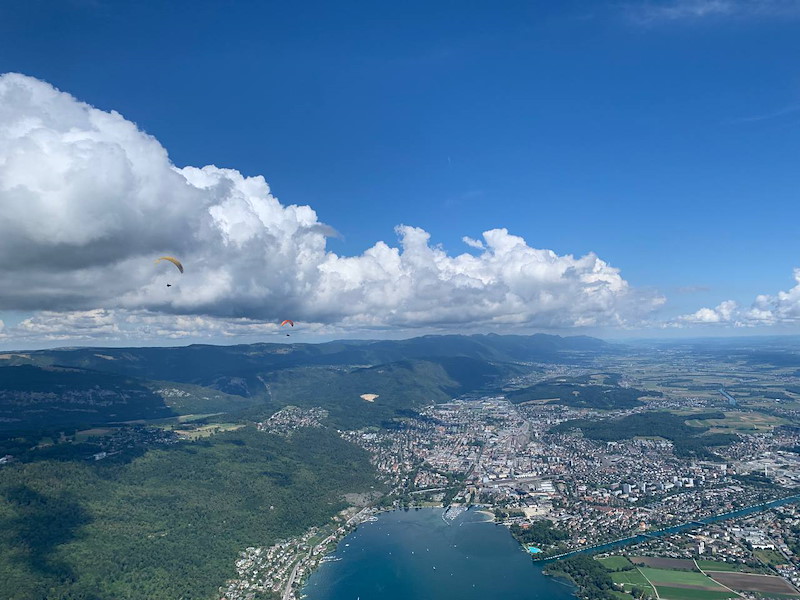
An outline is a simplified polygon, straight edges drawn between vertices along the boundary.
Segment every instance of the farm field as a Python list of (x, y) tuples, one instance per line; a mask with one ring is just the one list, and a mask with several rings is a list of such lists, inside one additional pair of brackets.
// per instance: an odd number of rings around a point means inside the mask
[(619, 583), (627, 586), (631, 586), (635, 585), (638, 586), (651, 587), (644, 576), (640, 573), (638, 569), (632, 569), (627, 571), (612, 572), (611, 577), (614, 583)]
[(657, 586), (662, 585), (668, 586), (673, 585), (678, 587), (691, 586), (713, 590), (720, 588), (721, 586), (704, 574), (694, 571), (678, 571), (645, 567), (641, 567), (640, 570), (647, 579)]
[(721, 588), (717, 591), (688, 588), (678, 588), (666, 586), (658, 586), (658, 592), (660, 600), (726, 600), (739, 597), (736, 593)]
[[(627, 593), (635, 587), (652, 590), (653, 596), (657, 590), (659, 600), (724, 600), (738, 597), (737, 593), (723, 587), (725, 584), (720, 583), (698, 571), (693, 560), (652, 557), (629, 557), (632, 563), (646, 566), (638, 566), (626, 569), (626, 557), (618, 556), (597, 559), (607, 569), (613, 582), (622, 585)], [(718, 573), (724, 576), (749, 576), (746, 574), (731, 571)], [(712, 561), (703, 561), (707, 565), (716, 566), (725, 564)], [(787, 591), (785, 587), (781, 587), (784, 593)]]
[(710, 578), (696, 571), (680, 571), (643, 567), (638, 568), (644, 576), (656, 589), (659, 598), (666, 600), (719, 600), (738, 596)]
[(210, 436), (220, 432), (233, 431), (244, 427), (244, 424), (226, 423), (219, 423), (215, 424), (204, 425), (194, 429), (186, 430), (175, 430), (174, 433), (185, 439), (195, 440)]
[(596, 559), (607, 569), (613, 571), (619, 571), (633, 568), (631, 561), (627, 558), (623, 556), (609, 556)]
[(742, 591), (750, 591), (771, 594), (780, 594), (789, 597), (800, 597), (800, 592), (796, 589), (788, 582), (780, 577), (774, 576), (743, 573), (732, 573), (734, 572), (722, 573), (713, 573), (713, 579), (730, 588)]
[(221, 412), (217, 412), (213, 413), (195, 414), (190, 414), (180, 415), (174, 418), (177, 422), (182, 424), (187, 423), (225, 414)]
[(645, 557), (635, 556), (630, 558), (633, 563), (657, 569), (666, 569), (690, 571), (696, 571), (696, 566), (692, 560), (684, 559), (653, 557)]
[(728, 563), (719, 561), (705, 560), (696, 560), (697, 564), (701, 570), (705, 571), (722, 572), (746, 572), (750, 569), (746, 565), (735, 563)]
[(754, 412), (730, 411), (725, 411), (725, 419), (687, 420), (687, 425), (700, 427), (703, 426), (710, 427), (712, 433), (725, 433), (733, 431), (769, 431), (776, 426), (786, 424), (787, 420), (765, 414)]
[(626, 592), (629, 592), (635, 587), (648, 591), (651, 595), (655, 596), (655, 590), (647, 581), (638, 569), (634, 568), (626, 571), (619, 571), (610, 573), (611, 578), (614, 583), (622, 585)]

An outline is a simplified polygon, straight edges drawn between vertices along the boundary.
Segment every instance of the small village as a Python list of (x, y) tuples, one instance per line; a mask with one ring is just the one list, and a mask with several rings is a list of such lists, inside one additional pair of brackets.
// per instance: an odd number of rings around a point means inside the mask
[(347, 509), (333, 519), (329, 525), (321, 528), (311, 528), (299, 537), (284, 540), (267, 548), (259, 547), (249, 547), (244, 550), (235, 564), (237, 576), (220, 589), (221, 600), (252, 600), (256, 598), (271, 597), (287, 600), (297, 600), (298, 591), (310, 573), (335, 549), (338, 542), (360, 524), (374, 517), (376, 509), (370, 507)]

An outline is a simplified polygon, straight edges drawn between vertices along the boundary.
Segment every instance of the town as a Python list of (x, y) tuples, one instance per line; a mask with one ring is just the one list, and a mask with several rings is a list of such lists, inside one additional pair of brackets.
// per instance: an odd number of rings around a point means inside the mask
[[(594, 411), (540, 403), (514, 405), (499, 395), (430, 406), (395, 428), (340, 431), (342, 437), (367, 449), (390, 492), (374, 506), (341, 514), (330, 526), (268, 548), (248, 548), (237, 563), (238, 577), (224, 589), (225, 600), (248, 600), (257, 591), (271, 590), (284, 600), (294, 599), (304, 579), (345, 534), (379, 509), (436, 506), (466, 507), (474, 506), (493, 511), (498, 521), (508, 526), (534, 557), (549, 557), (694, 522), (696, 529), (639, 543), (637, 554), (678, 559), (704, 555), (723, 561), (757, 564), (759, 550), (777, 551), (780, 561), (770, 554), (770, 573), (785, 578), (788, 585), (800, 582), (793, 547), (798, 518), (792, 505), (738, 520), (701, 527), (698, 521), (793, 494), (800, 474), (800, 459), (790, 448), (800, 445), (800, 436), (791, 427), (741, 436), (737, 442), (719, 450), (712, 460), (679, 458), (671, 441), (661, 438), (637, 438), (615, 441), (595, 441), (574, 430), (559, 431), (558, 425), (588, 416)], [(326, 412), (286, 407), (258, 426), (262, 430), (289, 436), (294, 427), (319, 427)], [(602, 419), (621, 418), (642, 410), (604, 411)], [(551, 524), (550, 535), (533, 526), (544, 521)]]

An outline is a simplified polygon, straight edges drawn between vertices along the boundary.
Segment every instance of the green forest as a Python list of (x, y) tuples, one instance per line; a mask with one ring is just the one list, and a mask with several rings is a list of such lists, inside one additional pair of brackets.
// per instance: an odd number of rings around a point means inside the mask
[(300, 429), (287, 438), (266, 434), (251, 427), (191, 443), (184, 442), (137, 456), (122, 455), (101, 461), (51, 460), (12, 464), (3, 468), (0, 492), (0, 597), (10, 600), (193, 599), (211, 598), (221, 584), (234, 574), (234, 563), (239, 552), (248, 546), (268, 545), (323, 523), (346, 506), (341, 494), (367, 490), (378, 486), (366, 453), (326, 429)]
[(152, 419), (168, 417), (176, 414), (164, 402), (162, 398), (138, 380), (114, 374), (70, 368), (23, 365), (0, 367), (0, 431), (16, 431), (45, 427), (61, 427), (73, 425), (86, 425), (135, 419)]
[(607, 570), (597, 561), (586, 555), (576, 555), (571, 557), (551, 563), (545, 567), (544, 572), (551, 575), (564, 576), (576, 583), (580, 589), (582, 597), (588, 600), (614, 600), (616, 597), (614, 593), (614, 584)]
[(513, 524), (510, 529), (513, 536), (519, 541), (524, 544), (535, 544), (539, 546), (549, 546), (569, 538), (569, 534), (566, 530), (554, 527), (552, 521), (545, 519), (534, 521), (527, 527), (523, 527), (517, 524)]
[[(687, 417), (664, 411), (631, 414), (618, 419), (594, 420), (580, 419), (563, 422), (552, 429), (551, 432), (566, 432), (579, 428), (585, 437), (600, 441), (616, 441), (638, 437), (659, 437), (673, 441), (675, 455), (682, 457), (693, 457), (713, 460), (717, 457), (707, 449), (711, 447), (730, 444), (739, 438), (733, 434), (707, 434), (709, 427), (698, 427), (690, 426), (685, 423)], [(692, 414), (692, 419), (702, 420), (725, 418), (723, 413)]]
[(661, 392), (648, 392), (632, 388), (625, 388), (615, 385), (588, 385), (576, 382), (571, 379), (567, 381), (552, 380), (507, 393), (506, 396), (509, 401), (516, 404), (537, 400), (548, 400), (552, 403), (576, 407), (603, 409), (607, 410), (632, 408), (644, 404), (638, 399), (645, 396), (660, 396)]
[[(418, 408), (432, 402), (447, 402), (452, 396), (450, 392), (460, 390), (458, 382), (454, 381), (442, 365), (428, 361), (410, 360), (364, 368), (349, 369), (326, 367), (307, 367), (277, 371), (264, 377), (268, 385), (270, 406), (275, 410), (283, 406), (292, 405), (308, 408), (319, 406), (329, 411), (330, 422), (337, 427), (347, 429), (383, 424), (407, 413), (409, 409)], [(379, 394), (375, 402), (367, 402), (361, 398), (361, 394)]]

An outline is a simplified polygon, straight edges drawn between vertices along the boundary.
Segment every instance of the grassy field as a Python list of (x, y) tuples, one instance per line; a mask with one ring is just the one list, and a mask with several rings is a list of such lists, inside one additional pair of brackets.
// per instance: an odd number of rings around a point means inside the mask
[(771, 566), (773, 565), (784, 564), (788, 561), (780, 554), (773, 550), (765, 549), (763, 550), (755, 550), (754, 553), (756, 557), (764, 563)]
[(214, 412), (216, 413), (193, 414), (179, 415), (176, 419), (178, 423), (189, 423), (224, 414), (226, 414), (221, 412)]
[(675, 570), (696, 571), (696, 567), (694, 561), (686, 559), (680, 559), (661, 557), (647, 557), (635, 556), (630, 558), (633, 563), (656, 569)]
[(611, 575), (612, 580), (616, 583), (643, 586), (649, 587), (649, 584), (644, 576), (636, 569), (626, 571), (612, 572)]
[(735, 563), (729, 563), (717, 561), (705, 560), (696, 560), (697, 564), (703, 571), (740, 572), (745, 572), (749, 569), (746, 565)]
[(698, 572), (684, 571), (678, 571), (645, 567), (641, 567), (640, 570), (647, 579), (659, 588), (659, 596), (661, 586), (667, 586), (674, 584), (690, 585), (708, 588), (710, 590), (722, 590), (721, 586), (710, 578), (703, 574)]
[(658, 592), (660, 600), (724, 600), (739, 597), (736, 593), (719, 588), (721, 591), (702, 590), (698, 589), (681, 588), (677, 588), (665, 586), (658, 586)]
[(639, 571), (638, 569), (631, 569), (633, 570), (614, 572), (610, 573), (613, 582), (617, 584), (621, 584), (624, 588), (626, 592), (630, 592), (635, 587), (637, 587), (648, 591), (651, 595), (655, 596), (655, 591), (653, 588)]
[(687, 424), (691, 426), (703, 426), (710, 427), (712, 432), (726, 433), (734, 431), (738, 431), (751, 432), (756, 431), (760, 432), (772, 430), (776, 426), (787, 423), (787, 420), (757, 412), (725, 411), (725, 419), (688, 420)]
[(182, 438), (190, 440), (195, 440), (211, 436), (211, 435), (228, 431), (234, 431), (244, 427), (244, 424), (226, 423), (202, 425), (194, 429), (186, 430), (175, 430), (174, 432)]
[(92, 437), (102, 437), (107, 436), (115, 432), (117, 428), (92, 428), (76, 432), (75, 437), (75, 442), (83, 442)]
[[(694, 565), (692, 561), (660, 558), (640, 557), (631, 557), (632, 562), (640, 564), (634, 569), (624, 570), (627, 562), (626, 556), (611, 556), (599, 560), (610, 572), (613, 582), (623, 586), (627, 593), (634, 587), (656, 589), (661, 600), (720, 600), (737, 597), (737, 594), (727, 589), (746, 591), (771, 598), (800, 598), (800, 593), (782, 578), (748, 573), (748, 566), (710, 560), (698, 560), (697, 566), (712, 573), (712, 578), (696, 571), (676, 570)], [(756, 551), (762, 561), (777, 564), (785, 560), (778, 553), (768, 550)], [(641, 566), (645, 562), (653, 566)]]
[(619, 571), (633, 568), (632, 564), (625, 556), (610, 556), (596, 559), (606, 568), (611, 571)]

